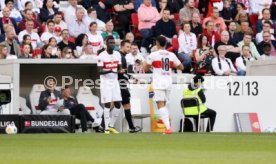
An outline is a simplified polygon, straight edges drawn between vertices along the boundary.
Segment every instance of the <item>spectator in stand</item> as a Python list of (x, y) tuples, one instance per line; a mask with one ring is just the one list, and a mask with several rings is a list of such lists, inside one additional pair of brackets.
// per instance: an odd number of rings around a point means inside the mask
[(276, 60), (276, 57), (271, 55), (270, 53), (271, 51), (271, 45), (267, 43), (264, 43), (262, 49), (263, 47), (263, 53), (259, 59), (260, 60)]
[(200, 35), (198, 39), (197, 48), (195, 52), (196, 63), (198, 67), (198, 69), (210, 71), (211, 69), (211, 65), (212, 59), (213, 59), (215, 55), (214, 50), (210, 47), (208, 45), (208, 41), (206, 36), (204, 35)]
[(84, 15), (85, 13), (85, 18), (87, 13), (86, 12), (86, 11), (83, 6), (79, 5), (76, 4), (78, 4), (78, 0), (69, 0), (69, 6), (65, 9), (64, 14), (64, 18), (65, 22), (69, 25), (70, 24), (70, 20), (72, 20), (76, 19), (76, 9), (80, 7), (83, 8), (84, 12), (85, 11)]
[(240, 57), (237, 58), (235, 63), (238, 71), (237, 70), (237, 75), (244, 76), (246, 75), (246, 62), (249, 61), (254, 61), (255, 59), (251, 56), (250, 47), (245, 45), (242, 48), (242, 52)]
[[(59, 11), (55, 13), (54, 16), (53, 20), (54, 22), (54, 27), (59, 27), (62, 29), (60, 30), (67, 29), (68, 29), (67, 23), (65, 23), (62, 19), (62, 12)], [(48, 31), (48, 27), (46, 25), (46, 31)]]
[(97, 33), (97, 23), (95, 22), (91, 22), (89, 28), (90, 33), (87, 33), (88, 39), (89, 44), (93, 47), (93, 51), (92, 54), (97, 55), (97, 52), (104, 47), (104, 42), (102, 37), (101, 34)]
[(263, 17), (263, 12), (262, 14), (263, 9), (267, 8), (268, 9), (269, 9), (272, 3), (272, 0), (260, 0), (262, 1), (258, 1), (258, 11), (259, 15), (258, 19), (262, 19)]
[(123, 28), (122, 31), (123, 37), (128, 31), (129, 33), (129, 28), (131, 21), (131, 14), (134, 8), (134, 5), (132, 0), (113, 0), (113, 8), (118, 15), (116, 16), (120, 26), (121, 24)]
[(49, 44), (52, 48), (52, 54), (58, 56), (58, 58), (61, 58), (61, 52), (59, 48), (57, 46), (57, 41), (55, 37), (51, 37), (51, 39), (50, 37), (48, 42)]
[(21, 55), (18, 57), (21, 59), (28, 59), (32, 58), (31, 48), (30, 44), (23, 44), (22, 47), (23, 48), (22, 51)]
[(264, 48), (263, 50), (264, 44), (269, 44), (270, 46), (270, 53), (269, 51), (270, 56), (272, 56), (276, 57), (276, 41), (271, 39), (271, 35), (270, 32), (266, 31), (264, 32), (263, 33), (263, 41), (259, 43), (257, 47), (258, 47), (258, 50), (260, 54), (264, 54)]
[(210, 20), (212, 20), (215, 27), (214, 26), (214, 31), (218, 32), (219, 34), (223, 29), (224, 31), (227, 27), (223, 19), (224, 18), (219, 17), (219, 9), (217, 7), (213, 7), (212, 12), (212, 16), (210, 17), (205, 18), (203, 22), (203, 28), (206, 28), (205, 23)]
[[(144, 1), (145, 0), (135, 0), (134, 2), (134, 6), (135, 12), (138, 12), (138, 10), (142, 3), (143, 5)], [(158, 6), (156, 4), (156, 0), (151, 0), (151, 5), (154, 7)]]
[(241, 39), (239, 38), (240, 36), (236, 31), (236, 23), (233, 21), (232, 20), (229, 24), (228, 29), (229, 29), (229, 33), (230, 39), (229, 37), (229, 42), (234, 43), (232, 44), (237, 45), (238, 42), (242, 40), (242, 37)]
[(152, 43), (152, 28), (160, 18), (160, 14), (158, 12), (156, 8), (151, 5), (151, 0), (144, 0), (144, 3), (140, 5), (139, 9), (138, 10), (138, 22), (139, 20), (138, 28), (143, 38), (141, 46), (149, 52), (150, 50), (150, 46)]
[(22, 16), (25, 17), (26, 17), (25, 14), (25, 10), (31, 10), (32, 12), (32, 16), (33, 20), (37, 20), (35, 10), (33, 9), (33, 5), (31, 1), (27, 1), (25, 4), (25, 6), (24, 10), (22, 10), (20, 11)]
[(272, 40), (274, 40), (273, 32), (272, 34), (271, 32), (274, 30), (272, 29), (271, 28), (271, 23), (269, 21), (265, 21), (264, 23), (263, 21), (263, 30), (259, 33), (256, 34), (256, 43), (258, 44), (263, 41), (263, 32), (268, 32), (271, 33), (271, 41)]
[(108, 21), (106, 24), (106, 31), (101, 33), (101, 34), (103, 38), (104, 41), (106, 37), (111, 35), (112, 36), (114, 37), (115, 41), (115, 46), (114, 50), (118, 50), (117, 51), (119, 50), (119, 46), (121, 41), (120, 36), (117, 32), (114, 31), (114, 25), (112, 21)]
[(18, 28), (19, 26), (19, 32), (20, 32), (26, 29), (26, 25), (25, 27), (26, 21), (31, 20), (32, 20), (34, 24), (33, 31), (34, 32), (39, 33), (37, 34), (41, 34), (43, 31), (43, 29), (40, 23), (37, 23), (39, 22), (35, 19), (33, 19), (33, 14), (31, 10), (29, 9), (25, 9), (24, 11), (25, 15), (23, 20), (19, 23)]
[(54, 31), (55, 27), (54, 26), (54, 21), (52, 20), (48, 20), (47, 23), (48, 33), (46, 30), (41, 36), (41, 40), (44, 44), (48, 44), (49, 39), (52, 37), (56, 37), (56, 40), (59, 40), (59, 38), (55, 36), (55, 32)]
[(250, 51), (252, 55), (252, 58), (253, 56), (256, 60), (261, 57), (260, 56), (260, 55), (255, 45), (252, 41), (252, 35), (249, 33), (245, 33), (244, 36), (243, 41), (240, 41), (238, 44), (238, 45), (240, 48), (241, 50), (242, 48), (242, 46), (245, 45), (250, 47)]
[(193, 51), (196, 50), (197, 46), (197, 42), (195, 34), (190, 32), (191, 28), (189, 22), (184, 22), (183, 26), (183, 30), (184, 32), (180, 34), (178, 40), (179, 44), (178, 57), (184, 66), (185, 70), (185, 71), (190, 72), (192, 59)]
[(128, 40), (131, 44), (134, 43), (135, 39), (134, 34), (132, 32), (128, 32), (125, 36), (125, 40)]
[(74, 55), (75, 57), (74, 52), (70, 47), (65, 47), (62, 52), (61, 57), (63, 59), (74, 59)]
[(33, 31), (34, 21), (32, 20), (27, 20), (25, 23), (25, 25), (26, 29), (20, 32), (18, 36), (18, 39), (21, 44), (23, 40), (23, 36), (26, 34), (29, 34), (31, 37), (32, 41), (32, 45), (33, 49), (37, 49), (36, 48), (41, 46), (41, 41), (39, 35), (35, 32)]
[(14, 28), (12, 24), (8, 24), (4, 26), (4, 29), (5, 33), (1, 33), (0, 38), (0, 42), (2, 42), (6, 40), (6, 31), (11, 30), (9, 29), (14, 30)]
[(249, 34), (253, 35), (252, 29), (250, 28), (249, 23), (248, 21), (243, 21), (241, 22), (240, 31), (236, 34), (238, 34), (237, 38), (239, 41), (239, 42), (243, 40), (245, 32), (246, 33), (251, 33)]
[(170, 14), (169, 19), (173, 19), (172, 20), (174, 19), (174, 14), (173, 7), (169, 5), (171, 4), (168, 3), (168, 0), (158, 0), (158, 4), (159, 4), (157, 9), (158, 9), (159, 14), (160, 12), (160, 17), (163, 17), (164, 8), (165, 10), (166, 8), (170, 10)]
[(52, 47), (48, 44), (47, 44), (42, 47), (42, 51), (41, 58), (46, 59), (54, 58), (55, 59), (60, 57), (55, 54), (53, 54), (52, 49)]
[(0, 18), (0, 26), (1, 34), (5, 33), (4, 32), (4, 26), (8, 24), (12, 24), (14, 28), (16, 34), (18, 33), (18, 29), (17, 26), (16, 21), (15, 19), (10, 17), (10, 9), (7, 7), (6, 7), (2, 10), (2, 15), (4, 16)]
[(243, 3), (237, 3), (236, 5), (236, 9), (234, 19), (234, 21), (239, 21), (239, 18), (240, 14), (245, 13), (247, 13), (245, 11), (245, 7)]
[(84, 49), (83, 53), (80, 57), (79, 59), (95, 59), (96, 61), (97, 57), (97, 54), (94, 54), (93, 47), (92, 45), (88, 44), (86, 45), (85, 45), (83, 49)]
[(172, 38), (176, 38), (177, 36), (176, 26), (174, 22), (175, 21), (170, 20), (169, 18), (170, 14), (170, 11), (167, 7), (163, 12), (162, 19), (158, 20), (154, 28), (154, 31), (155, 37), (162, 36), (166, 38), (167, 42), (167, 46), (171, 44)]
[(64, 106), (56, 106), (57, 102), (61, 100), (62, 98), (61, 92), (55, 89), (56, 85), (56, 81), (53, 79), (49, 79), (47, 82), (47, 88), (46, 90), (41, 92), (39, 99), (39, 106), (42, 112), (39, 114), (47, 114), (64, 115), (70, 115), (70, 111), (69, 110), (64, 108)]
[[(82, 0), (81, 3), (82, 6), (87, 10), (91, 9), (92, 8), (96, 10), (99, 15), (99, 19), (105, 22), (107, 22), (108, 19), (106, 10), (107, 8), (106, 3), (105, 5), (106, 1), (107, 0), (92, 0), (94, 1), (88, 0)], [(89, 25), (92, 22), (88, 22)]]
[(200, 22), (200, 17), (199, 13), (195, 12), (192, 14), (192, 20), (190, 22), (191, 30), (192, 34), (193, 32), (197, 37), (202, 34), (202, 26)]
[[(22, 17), (19, 11), (15, 8), (14, 7), (14, 0), (4, 0), (5, 2), (5, 6), (10, 9), (10, 17), (15, 19), (15, 20), (18, 24), (22, 19)], [(2, 18), (2, 15), (1, 16)]]
[(233, 65), (231, 60), (225, 57), (225, 55), (227, 51), (227, 46), (223, 45), (222, 45), (218, 47), (218, 56), (213, 59), (212, 62), (212, 67), (216, 75), (221, 76), (223, 76), (236, 75), (236, 70)]
[(40, 15), (41, 21), (45, 23), (49, 20), (53, 19), (54, 18), (54, 14), (59, 11), (58, 10), (58, 9), (54, 7), (53, 0), (44, 0), (43, 2), (43, 6), (40, 10)]
[(203, 34), (203, 35), (207, 36), (208, 42), (208, 46), (211, 46), (209, 47), (214, 48), (215, 43), (219, 41), (220, 39), (220, 37), (218, 33), (214, 31), (214, 25), (213, 21), (209, 20), (210, 21), (206, 21), (205, 25), (206, 29), (204, 29)]
[(22, 45), (21, 47), (20, 45), (20, 49), (23, 50), (24, 47), (23, 46), (24, 45), (26, 44), (30, 45), (30, 53), (33, 53), (32, 43), (31, 36), (29, 34), (25, 34), (23, 37), (23, 40), (21, 45)]
[(269, 21), (271, 24), (271, 29), (272, 29), (271, 31), (274, 35), (276, 38), (276, 24), (275, 20), (272, 20), (271, 17), (271, 11), (269, 9), (265, 8), (264, 10), (263, 8), (262, 15), (263, 15), (262, 19), (258, 20), (256, 24), (256, 29), (257, 33), (261, 32), (262, 30), (262, 25), (265, 21)]
[(74, 52), (74, 54), (78, 55), (76, 51), (76, 47), (75, 44), (69, 41), (69, 33), (67, 29), (63, 29), (65, 30), (62, 30), (61, 37), (62, 35), (62, 41), (58, 43), (58, 47), (62, 52), (65, 47), (70, 47)]
[(185, 22), (188, 22), (192, 20), (192, 14), (196, 12), (199, 13), (199, 10), (198, 9), (194, 7), (194, 0), (185, 0), (184, 6), (185, 5), (181, 10), (180, 9), (179, 16), (180, 23), (181, 25)]
[(101, 20), (97, 18), (97, 13), (96, 9), (92, 8), (90, 8), (86, 11), (88, 12), (88, 16), (86, 22), (87, 20), (87, 24), (90, 24), (92, 22), (96, 22), (97, 24), (97, 32), (101, 33), (106, 30), (105, 27), (106, 26), (104, 22)]
[(130, 51), (131, 52), (126, 55), (126, 60), (128, 71), (126, 72), (131, 73), (144, 73), (144, 72), (142, 65), (143, 61), (144, 63), (144, 58), (142, 54), (140, 53), (139, 52), (138, 45), (136, 43), (132, 43), (131, 46)]
[(8, 54), (7, 46), (6, 46), (2, 44), (0, 44), (0, 59), (7, 59), (5, 58), (9, 55)]
[(19, 56), (20, 56), (21, 52), (20, 54), (20, 49), (19, 45), (15, 39), (15, 34), (13, 29), (11, 28), (9, 28), (6, 32), (6, 40), (3, 42), (0, 43), (4, 45), (7, 47), (8, 55), (10, 55), (16, 58)]
[(241, 55), (240, 54), (241, 49), (236, 45), (229, 41), (229, 32), (225, 30), (224, 29), (221, 33), (221, 40), (215, 44), (214, 48), (217, 55), (218, 53), (218, 47), (222, 45), (223, 45), (227, 48), (226, 49), (225, 57), (231, 59), (232, 63), (235, 63), (236, 59), (237, 58)]
[(225, 25), (229, 25), (229, 24), (232, 20), (232, 14), (230, 8), (230, 2), (228, 0), (224, 0), (223, 3), (223, 10), (219, 12), (221, 17), (223, 18), (225, 23), (227, 24)]
[[(35, 13), (40, 13), (40, 8), (42, 8), (43, 4), (42, 0), (21, 0), (19, 1), (20, 0), (16, 0), (18, 1), (18, 8), (20, 11), (26, 10), (24, 9), (31, 8), (32, 6), (32, 11)], [(32, 5), (31, 7), (29, 3), (29, 1)], [(21, 3), (19, 2), (21, 1)]]
[(253, 33), (253, 31), (251, 27), (252, 27), (251, 20), (250, 22), (249, 15), (245, 12), (243, 12), (239, 14), (239, 17), (237, 22), (236, 23), (237, 28), (236, 30), (237, 32), (244, 31), (244, 29), (241, 29), (245, 27), (242, 27), (242, 22), (248, 22), (248, 29), (245, 31)]
[(76, 10), (76, 19), (70, 19), (72, 20), (68, 22), (70, 22), (68, 28), (70, 36), (74, 37), (75, 39), (79, 34), (83, 33), (86, 33), (87, 31), (87, 25), (84, 18), (85, 9), (81, 8), (82, 7), (77, 7)]
[(88, 36), (85, 34), (81, 34), (76, 38), (75, 42), (77, 53), (81, 56), (82, 56), (84, 52), (84, 48), (87, 44), (88, 46)]

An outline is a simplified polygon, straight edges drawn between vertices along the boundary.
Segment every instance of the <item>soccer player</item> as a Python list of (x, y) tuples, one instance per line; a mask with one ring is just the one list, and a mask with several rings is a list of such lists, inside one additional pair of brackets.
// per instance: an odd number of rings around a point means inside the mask
[(166, 38), (162, 36), (158, 36), (156, 40), (156, 46), (158, 50), (154, 52), (153, 52), (149, 55), (144, 63), (144, 67), (145, 71), (148, 71), (152, 66), (153, 68), (153, 79), (152, 84), (154, 91), (154, 98), (157, 103), (157, 107), (160, 113), (162, 121), (164, 122), (166, 128), (165, 133), (166, 134), (172, 134), (173, 132), (170, 125), (169, 118), (169, 114), (168, 110), (166, 106), (166, 102), (168, 99), (172, 84), (172, 69), (173, 67), (177, 69), (182, 70), (184, 69), (184, 67), (176, 56), (176, 55), (172, 53), (165, 50), (166, 40)]
[[(114, 50), (115, 44), (115, 40), (113, 36), (109, 36), (104, 40), (106, 40), (106, 44), (107, 46), (106, 50), (100, 53), (98, 57), (98, 63), (97, 61), (98, 70), (100, 74), (100, 78), (101, 82), (100, 85), (101, 101), (104, 105), (104, 114), (105, 132), (106, 134), (113, 133), (119, 133), (114, 127), (114, 125), (120, 113), (121, 101), (122, 101), (119, 83), (118, 80), (118, 72), (121, 71), (121, 56), (119, 52), (115, 51)], [(112, 117), (110, 119), (110, 110), (112, 101), (114, 103), (113, 114), (112, 112)]]

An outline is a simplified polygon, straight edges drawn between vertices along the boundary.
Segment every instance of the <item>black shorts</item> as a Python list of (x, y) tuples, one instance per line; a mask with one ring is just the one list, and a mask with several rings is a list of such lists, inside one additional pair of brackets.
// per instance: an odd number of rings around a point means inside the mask
[(131, 103), (130, 102), (130, 93), (128, 89), (121, 89), (122, 103), (123, 105)]

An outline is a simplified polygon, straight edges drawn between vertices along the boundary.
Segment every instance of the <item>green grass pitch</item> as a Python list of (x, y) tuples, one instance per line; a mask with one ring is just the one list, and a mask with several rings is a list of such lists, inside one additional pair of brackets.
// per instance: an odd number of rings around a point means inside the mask
[(199, 134), (195, 133), (186, 133), (169, 135), (165, 135), (158, 133), (147, 133), (129, 134), (125, 133), (116, 135), (112, 134), (108, 135), (102, 134), (88, 133), (90, 134), (28, 134), (8, 135), (0, 134), (0, 163), (3, 164), (104, 164), (108, 163), (121, 164), (167, 164), (179, 163), (217, 164), (276, 164), (276, 134), (255, 134), (221, 133), (203, 133)]

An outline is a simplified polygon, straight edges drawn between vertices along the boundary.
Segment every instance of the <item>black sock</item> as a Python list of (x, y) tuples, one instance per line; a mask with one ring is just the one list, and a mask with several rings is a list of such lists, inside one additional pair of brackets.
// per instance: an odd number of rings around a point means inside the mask
[(135, 128), (132, 121), (132, 118), (130, 109), (126, 109), (124, 110), (126, 121), (127, 119), (128, 124), (130, 129), (134, 129)]

